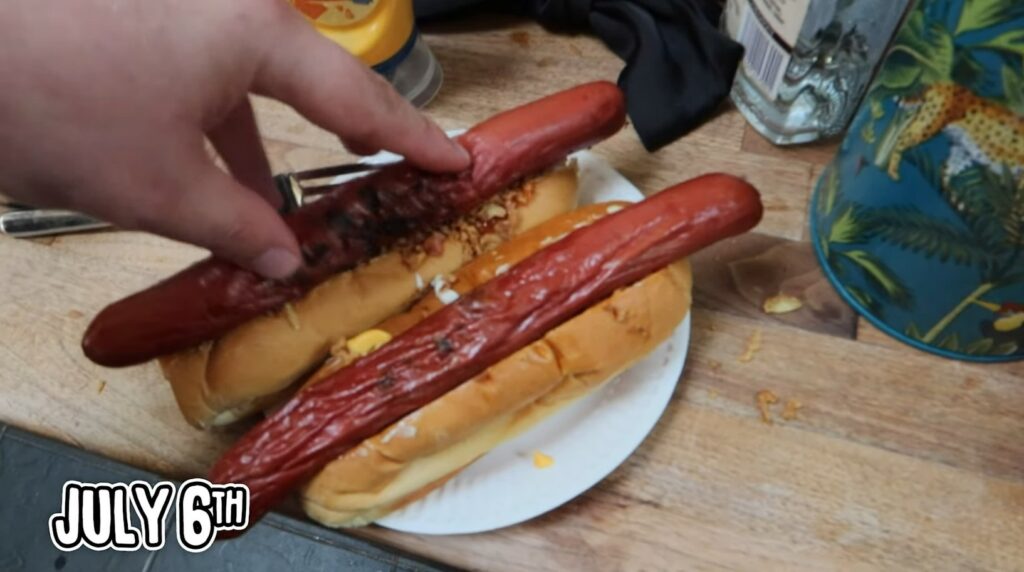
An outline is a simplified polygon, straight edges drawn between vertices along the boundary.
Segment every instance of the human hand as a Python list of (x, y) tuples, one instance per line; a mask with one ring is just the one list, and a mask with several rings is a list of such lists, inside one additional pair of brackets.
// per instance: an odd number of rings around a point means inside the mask
[[(44, 6), (31, 0), (0, 1), (0, 69), (5, 75), (0, 97), (0, 163), (5, 195), (41, 207), (67, 208), (87, 213), (126, 229), (143, 230), (208, 248), (214, 253), (271, 278), (287, 277), (300, 263), (298, 243), (277, 212), (282, 200), (274, 187), (249, 100), (250, 92), (288, 103), (309, 120), (337, 134), (351, 151), (364, 154), (387, 148), (426, 170), (447, 171), (468, 167), (469, 155), (397, 94), (389, 84), (335, 44), (320, 36), (295, 10), (281, 0), (248, 0), (244, 2), (212, 2), (201, 0), (79, 0)], [(205, 150), (204, 137), (212, 143), (232, 173), (222, 172)]]

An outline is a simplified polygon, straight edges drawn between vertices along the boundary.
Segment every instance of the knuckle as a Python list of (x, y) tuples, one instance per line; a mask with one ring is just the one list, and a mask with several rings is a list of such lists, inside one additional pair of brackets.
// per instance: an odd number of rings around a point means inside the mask
[(251, 228), (237, 217), (231, 217), (225, 226), (222, 231), (222, 239), (232, 246), (236, 247), (243, 244), (247, 244), (253, 233), (249, 229)]

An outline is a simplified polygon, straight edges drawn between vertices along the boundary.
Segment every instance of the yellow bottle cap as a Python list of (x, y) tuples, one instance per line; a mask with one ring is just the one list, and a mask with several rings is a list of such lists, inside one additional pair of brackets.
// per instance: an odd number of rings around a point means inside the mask
[(412, 0), (287, 0), (297, 9), (324, 35), (339, 44), (369, 66), (379, 66), (410, 48), (414, 39), (414, 14)]

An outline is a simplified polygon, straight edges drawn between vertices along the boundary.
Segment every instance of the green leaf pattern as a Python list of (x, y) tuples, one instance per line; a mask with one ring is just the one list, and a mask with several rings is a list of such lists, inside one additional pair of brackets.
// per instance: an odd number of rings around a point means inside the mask
[(829, 233), (828, 242), (836, 244), (849, 244), (863, 241), (863, 228), (860, 222), (855, 215), (853, 206), (848, 206), (841, 216), (839, 216), (832, 225)]
[(958, 21), (954, 34), (959, 35), (992, 27), (1002, 22), (1024, 16), (1024, 4), (1018, 0), (965, 0)]
[(986, 249), (977, 245), (974, 236), (954, 225), (924, 214), (913, 207), (898, 206), (865, 210), (861, 216), (862, 223), (865, 233), (906, 250), (945, 262), (968, 266), (990, 262), (990, 254)]
[(910, 292), (894, 272), (882, 261), (872, 254), (862, 250), (851, 250), (840, 253), (861, 268), (875, 285), (883, 291), (889, 299), (898, 305), (905, 307), (910, 305), (911, 297)]
[[(1015, 273), (1015, 263), (1024, 243), (1024, 165), (971, 165), (951, 171), (925, 151), (912, 147), (903, 154), (903, 161), (913, 167), (926, 183), (943, 197), (952, 210), (950, 219), (941, 219), (910, 206), (867, 207), (843, 201), (838, 165), (831, 165), (822, 176), (816, 209), (832, 222), (822, 227), (817, 239), (831, 267), (838, 275), (860, 272), (868, 289), (847, 283), (843, 287), (856, 302), (877, 314), (883, 310), (880, 299), (907, 308), (912, 304), (912, 294), (896, 272), (862, 245), (875, 239), (930, 259), (979, 269), (979, 287), (933, 326), (922, 328), (911, 322), (904, 331), (909, 338), (936, 344), (946, 350), (973, 355), (1008, 355), (1019, 351), (1019, 344), (982, 335), (972, 340), (963, 340), (957, 332), (941, 335), (951, 321), (969, 306), (973, 297), (986, 290), (1020, 282), (1024, 276)], [(910, 121), (907, 108), (890, 112), (887, 124), (883, 102), (890, 97), (918, 97), (931, 85), (955, 82), (969, 87), (986, 80), (986, 54), (997, 56), (1008, 63), (997, 69), (1003, 95), (994, 102), (1024, 116), (1024, 78), (1019, 71), (1024, 57), (1024, 28), (1008, 29), (994, 37), (982, 39), (984, 30), (1024, 16), (1024, 0), (966, 0), (951, 31), (940, 22), (927, 19), (924, 10), (914, 10), (908, 17), (875, 80), (866, 102), (870, 109), (859, 134), (865, 142), (876, 147), (873, 160), (876, 167), (885, 170), (888, 153)], [(877, 127), (885, 128), (880, 138)]]

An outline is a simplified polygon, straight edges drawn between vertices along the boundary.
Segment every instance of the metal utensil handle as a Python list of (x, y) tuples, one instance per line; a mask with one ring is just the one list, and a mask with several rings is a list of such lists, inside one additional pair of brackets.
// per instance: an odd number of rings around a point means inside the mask
[(37, 210), (11, 211), (0, 214), (0, 232), (18, 238), (26, 238), (47, 236), (107, 228), (110, 224), (77, 212), (58, 210), (35, 209)]
[[(13, 210), (0, 214), (0, 233), (19, 238), (41, 237), (108, 228), (110, 224), (73, 211), (40, 209), (26, 207), (21, 210)], [(337, 185), (324, 185), (312, 188), (314, 196), (306, 197), (301, 181), (372, 171), (391, 164), (355, 163), (314, 169), (292, 173), (285, 173), (275, 176), (275, 184), (285, 200), (281, 210), (282, 214), (286, 214), (300, 207), (326, 190), (333, 189)], [(15, 208), (24, 206), (7, 202), (5, 206)]]

